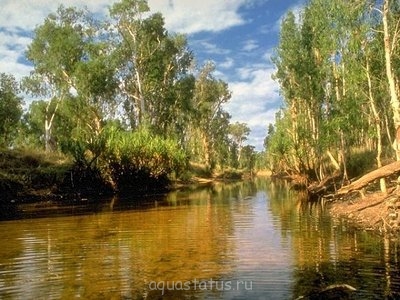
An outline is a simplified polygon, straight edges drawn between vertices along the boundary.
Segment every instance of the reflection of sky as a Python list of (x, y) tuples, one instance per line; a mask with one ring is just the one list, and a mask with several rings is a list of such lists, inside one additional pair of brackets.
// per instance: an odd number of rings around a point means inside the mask
[[(234, 279), (241, 281), (251, 281), (253, 285), (253, 290), (249, 291), (244, 288), (239, 292), (231, 292), (226, 294), (228, 300), (231, 296), (241, 296), (251, 299), (291, 299), (291, 293), (290, 289), (292, 281), (292, 267), (290, 243), (287, 239), (283, 239), (279, 231), (279, 224), (277, 224), (268, 208), (268, 200), (265, 193), (260, 191), (253, 197), (243, 199), (234, 210), (233, 216), (235, 229), (234, 237), (235, 241), (237, 272)], [(247, 213), (243, 214), (239, 209), (241, 206), (247, 208)]]
[[(113, 212), (107, 202), (104, 206), (104, 211), (83, 215), (0, 222), (0, 240), (5, 241), (0, 248), (0, 298), (23, 298), (27, 295), (38, 298), (45, 294), (50, 298), (114, 298), (121, 295), (131, 299), (141, 295), (150, 281), (170, 281), (209, 280), (230, 281), (232, 289), (221, 292), (194, 290), (169, 292), (169, 299), (183, 299), (198, 296), (202, 299), (291, 299), (334, 283), (350, 284), (359, 290), (358, 299), (380, 299), (392, 292), (400, 292), (400, 273), (398, 262), (400, 255), (398, 244), (367, 233), (352, 230), (344, 224), (332, 220), (316, 205), (297, 206), (296, 194), (265, 181), (257, 181), (265, 187), (256, 191), (255, 184), (239, 183), (228, 185), (221, 184), (184, 193), (170, 193), (166, 200), (148, 197), (144, 207), (137, 204), (138, 198), (132, 199), (135, 206), (115, 204)], [(233, 290), (239, 282), (239, 290)]]

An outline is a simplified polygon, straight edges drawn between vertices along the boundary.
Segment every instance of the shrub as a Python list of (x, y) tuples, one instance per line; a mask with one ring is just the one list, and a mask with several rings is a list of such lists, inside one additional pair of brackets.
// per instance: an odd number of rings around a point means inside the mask
[(103, 168), (117, 185), (119, 188), (126, 187), (146, 188), (146, 186), (155, 184), (164, 185), (168, 182), (168, 177), (174, 172), (178, 173), (183, 170), (187, 162), (186, 154), (179, 146), (177, 142), (171, 139), (166, 139), (151, 133), (145, 129), (132, 132), (120, 131), (116, 131), (115, 128), (109, 128), (106, 134), (110, 137), (105, 156), (105, 164)]
[(187, 156), (176, 141), (172, 139), (166, 138), (153, 134), (148, 130), (144, 128), (136, 131), (125, 131), (113, 125), (110, 125), (105, 127), (99, 135), (91, 139), (87, 142), (77, 140), (69, 142), (66, 148), (74, 157), (77, 164), (86, 166), (87, 169), (98, 169), (105, 182), (110, 182), (117, 190), (134, 189), (140, 191), (163, 188), (168, 184), (170, 176), (174, 173), (179, 173), (184, 170), (187, 164)]

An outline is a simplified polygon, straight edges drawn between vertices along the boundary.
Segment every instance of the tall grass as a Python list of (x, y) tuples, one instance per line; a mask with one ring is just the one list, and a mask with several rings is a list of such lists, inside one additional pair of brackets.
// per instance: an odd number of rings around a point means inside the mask
[(109, 182), (117, 189), (121, 191), (133, 189), (143, 191), (143, 190), (163, 188), (174, 174), (178, 174), (187, 167), (187, 155), (179, 146), (178, 142), (173, 139), (163, 137), (153, 134), (148, 129), (142, 129), (135, 131), (125, 131), (113, 125), (110, 125), (105, 127), (98, 136), (85, 143), (76, 141), (73, 146), (69, 146), (70, 151), (74, 156), (77, 163), (86, 165), (89, 168), (96, 168), (100, 173), (105, 182)]

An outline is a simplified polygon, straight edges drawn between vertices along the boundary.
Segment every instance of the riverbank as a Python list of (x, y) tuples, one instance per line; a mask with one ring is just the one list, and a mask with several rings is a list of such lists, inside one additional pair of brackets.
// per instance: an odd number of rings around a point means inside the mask
[(375, 231), (381, 233), (400, 234), (400, 197), (395, 187), (391, 187), (386, 194), (378, 191), (370, 192), (364, 195), (358, 194), (354, 194), (343, 199), (329, 203), (328, 207), (331, 215), (335, 218), (344, 219), (352, 225), (359, 229)]
[[(360, 230), (372, 231), (382, 234), (389, 234), (400, 237), (400, 190), (397, 185), (397, 178), (399, 171), (398, 162), (392, 162), (381, 168), (372, 170), (357, 179), (350, 182), (346, 185), (342, 185), (342, 175), (336, 173), (319, 183), (308, 183), (304, 177), (298, 176), (287, 176), (276, 175), (271, 177), (289, 181), (292, 189), (297, 190), (306, 191), (308, 201), (321, 201), (323, 205), (327, 208), (331, 216), (339, 221), (343, 221), (351, 226)], [(380, 191), (380, 185), (379, 180), (384, 177), (387, 191), (384, 193)]]
[(387, 164), (382, 167), (374, 169), (353, 181), (349, 182), (346, 185), (334, 184), (342, 187), (328, 195), (322, 196), (322, 200), (327, 199), (334, 200), (330, 205), (330, 211), (332, 216), (346, 219), (355, 226), (365, 230), (369, 230), (398, 235), (400, 232), (400, 188), (398, 184), (398, 175), (400, 171), (400, 162), (394, 161)]
[(241, 170), (228, 169), (215, 173), (210, 173), (202, 164), (191, 163), (183, 176), (169, 181), (155, 182), (148, 182), (138, 179), (137, 185), (128, 190), (118, 191), (107, 185), (98, 173), (90, 169), (80, 168), (74, 164), (72, 159), (67, 156), (55, 153), (49, 153), (27, 149), (3, 150), (0, 153), (0, 206), (27, 205), (30, 210), (62, 206), (89, 202), (93, 199), (97, 199), (111, 196), (115, 194), (143, 195), (164, 193), (171, 190), (183, 188), (192, 185), (210, 184), (215, 181), (228, 181), (241, 180), (246, 174)]
[(68, 157), (54, 153), (47, 153), (31, 150), (18, 149), (14, 150), (4, 150), (0, 151), (0, 194), (1, 192), (0, 204), (6, 204), (20, 202), (35, 202), (51, 198), (53, 199), (61, 196), (57, 194), (57, 187), (62, 186), (68, 171), (72, 169), (73, 163)]

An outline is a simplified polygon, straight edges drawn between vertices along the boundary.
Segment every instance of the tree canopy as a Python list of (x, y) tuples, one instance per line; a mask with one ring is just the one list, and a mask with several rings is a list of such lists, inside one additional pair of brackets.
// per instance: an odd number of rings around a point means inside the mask
[[(34, 65), (30, 75), (21, 80), (21, 89), (32, 98), (28, 110), (22, 115), (18, 84), (9, 75), (1, 75), (0, 105), (4, 106), (0, 123), (3, 145), (29, 145), (33, 147), (43, 147), (47, 152), (60, 151), (73, 157), (78, 168), (96, 171), (106, 180), (117, 188), (128, 174), (133, 178), (139, 174), (154, 178), (163, 178), (179, 172), (188, 167), (188, 161), (204, 164), (209, 171), (231, 167), (248, 167), (246, 162), (254, 151), (254, 147), (243, 151), (245, 137), (250, 133), (246, 124), (230, 125), (230, 114), (224, 110), (223, 105), (231, 99), (231, 93), (228, 84), (214, 75), (216, 66), (211, 61), (197, 67), (193, 51), (189, 47), (186, 36), (178, 33), (171, 34), (166, 30), (163, 16), (159, 13), (152, 13), (145, 0), (121, 0), (110, 7), (108, 16), (100, 17), (85, 9), (61, 6), (34, 29), (33, 39), (26, 52), (26, 58)], [(20, 138), (12, 140), (16, 132), (14, 125), (19, 122)]]
[(386, 0), (382, 2), (363, 0), (353, 2), (338, 0), (329, 1), (317, 0), (309, 0), (298, 18), (290, 11), (281, 23), (280, 40), (273, 58), (276, 69), (274, 78), (279, 83), (284, 104), (276, 119), (274, 126), (269, 128), (265, 144), (269, 165), (274, 171), (301, 174), (310, 179), (321, 180), (337, 170), (342, 171), (344, 182), (352, 176), (358, 176), (363, 168), (374, 168), (370, 153), (375, 153), (375, 166), (380, 166), (382, 154), (388, 158), (393, 154), (392, 143), (396, 139), (398, 102), (399, 56), (398, 38), (399, 28), (399, 8), (397, 2)]

